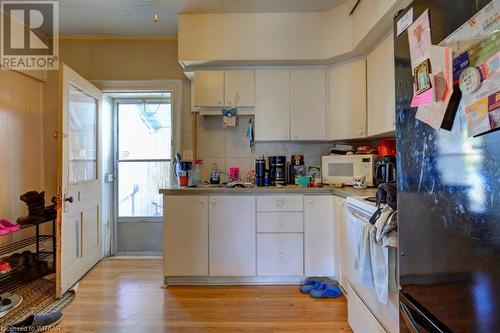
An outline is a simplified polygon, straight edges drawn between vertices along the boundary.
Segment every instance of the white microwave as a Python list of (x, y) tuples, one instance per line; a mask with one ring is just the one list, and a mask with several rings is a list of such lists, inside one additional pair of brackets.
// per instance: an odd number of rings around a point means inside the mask
[(353, 185), (353, 177), (363, 175), (366, 177), (366, 186), (375, 186), (375, 167), (378, 160), (378, 155), (329, 155), (322, 157), (322, 180), (324, 184), (343, 183), (347, 185)]

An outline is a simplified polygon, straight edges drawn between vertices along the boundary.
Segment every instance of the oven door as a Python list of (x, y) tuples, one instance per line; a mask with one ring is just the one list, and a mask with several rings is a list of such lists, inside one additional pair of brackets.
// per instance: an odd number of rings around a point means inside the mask
[(333, 158), (328, 156), (323, 158), (322, 163), (323, 177), (323, 181), (325, 184), (342, 183), (349, 185), (353, 185), (353, 176), (356, 175), (356, 162), (352, 159), (347, 159)]
[[(381, 303), (378, 299), (373, 285), (373, 281), (368, 278), (369, 274), (363, 274), (360, 265), (360, 249), (362, 249), (361, 243), (363, 238), (363, 230), (368, 221), (371, 216), (370, 212), (365, 211), (349, 205), (347, 209), (347, 262), (348, 282), (353, 291), (355, 292), (387, 332), (394, 333), (399, 332), (399, 298), (396, 290), (390, 290), (388, 304)], [(394, 249), (384, 248), (387, 253), (388, 260), (395, 260), (396, 251)]]

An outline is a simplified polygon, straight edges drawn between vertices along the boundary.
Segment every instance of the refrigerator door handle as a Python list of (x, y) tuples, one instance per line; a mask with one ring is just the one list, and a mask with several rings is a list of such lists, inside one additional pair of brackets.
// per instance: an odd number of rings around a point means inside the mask
[(404, 321), (411, 333), (422, 333), (418, 328), (416, 323), (412, 315), (406, 305), (402, 303), (400, 303), (400, 310)]

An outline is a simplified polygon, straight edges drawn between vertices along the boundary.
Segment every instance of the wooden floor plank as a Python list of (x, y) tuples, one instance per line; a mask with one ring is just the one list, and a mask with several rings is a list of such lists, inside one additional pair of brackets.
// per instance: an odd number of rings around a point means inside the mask
[(344, 297), (328, 300), (315, 300), (298, 292), (297, 286), (172, 286), (162, 290), (162, 260), (127, 260), (107, 259), (98, 264), (81, 282), (74, 302), (64, 310), (64, 320), (61, 326), (61, 331), (71, 333), (104, 332), (109, 333), (142, 332), (315, 332), (351, 332), (347, 323), (347, 303)]

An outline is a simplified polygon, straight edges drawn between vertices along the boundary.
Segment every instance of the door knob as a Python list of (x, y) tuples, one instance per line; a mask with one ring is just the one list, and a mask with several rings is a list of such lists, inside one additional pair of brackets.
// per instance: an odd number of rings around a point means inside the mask
[(73, 200), (73, 196), (69, 196), (71, 197), (65, 197), (64, 201), (66, 202), (73, 203), (74, 199)]
[(280, 207), (284, 206), (283, 205), (283, 202), (282, 201), (278, 201), (277, 205)]

